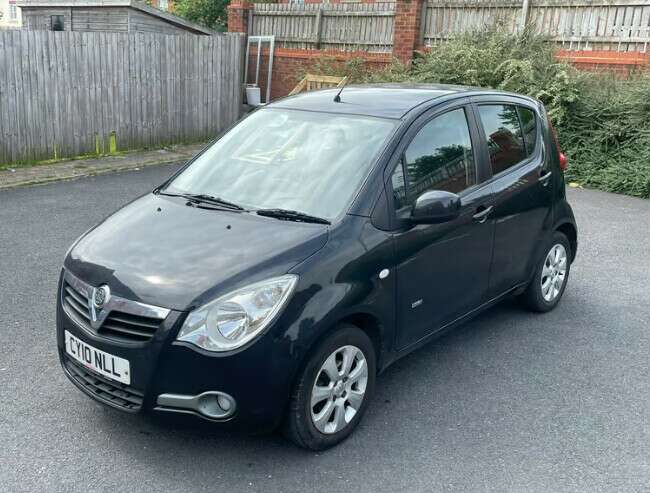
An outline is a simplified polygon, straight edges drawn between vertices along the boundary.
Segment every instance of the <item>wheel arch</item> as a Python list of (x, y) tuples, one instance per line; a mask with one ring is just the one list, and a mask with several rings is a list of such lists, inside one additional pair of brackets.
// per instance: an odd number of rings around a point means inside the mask
[(327, 328), (319, 331), (318, 335), (311, 340), (303, 349), (293, 380), (298, 376), (312, 353), (324, 339), (331, 335), (336, 328), (342, 325), (351, 325), (356, 327), (366, 334), (372, 342), (375, 351), (377, 371), (379, 373), (383, 369), (386, 360), (385, 355), (386, 350), (384, 332), (384, 326), (378, 316), (367, 311), (358, 308), (351, 312), (347, 311), (330, 320), (326, 324)]
[(357, 312), (346, 316), (340, 319), (336, 325), (349, 324), (358, 328), (364, 332), (369, 338), (374, 345), (377, 367), (378, 374), (383, 367), (384, 359), (383, 355), (385, 347), (384, 348), (383, 328), (380, 320), (375, 316), (371, 314), (362, 312)]
[(565, 235), (569, 241), (571, 249), (571, 263), (575, 260), (577, 253), (577, 228), (571, 222), (567, 221), (560, 224), (555, 227), (555, 231), (559, 231)]

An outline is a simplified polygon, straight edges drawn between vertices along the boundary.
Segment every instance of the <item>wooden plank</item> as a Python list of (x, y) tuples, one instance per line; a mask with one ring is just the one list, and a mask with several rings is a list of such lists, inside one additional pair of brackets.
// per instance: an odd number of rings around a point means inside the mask
[(134, 33), (127, 34), (128, 42), (126, 48), (127, 61), (126, 74), (128, 81), (127, 91), (128, 93), (128, 116), (129, 128), (128, 133), (129, 147), (136, 148), (138, 144), (137, 131), (139, 108), (139, 103), (137, 100), (137, 67), (135, 57), (136, 41)]
[(112, 78), (114, 71), (114, 65), (113, 54), (108, 37), (109, 33), (101, 32), (99, 37), (100, 41), (102, 82), (102, 106), (104, 110), (105, 119), (103, 127), (103, 139), (104, 147), (103, 152), (107, 153), (110, 152), (110, 139), (111, 133), (115, 131), (114, 114), (113, 103), (115, 99), (112, 86)]
[(124, 138), (125, 130), (124, 126), (125, 100), (125, 84), (120, 81), (124, 81), (123, 49), (122, 37), (118, 34), (110, 34), (109, 41), (113, 49), (113, 92), (115, 99), (113, 103), (114, 113), (114, 126), (116, 143), (116, 150), (120, 150)]
[(20, 86), (23, 92), (22, 111), (24, 117), (22, 121), (25, 148), (24, 153), (24, 160), (35, 160), (36, 142), (38, 133), (38, 129), (32, 125), (31, 117), (32, 113), (32, 106), (35, 101), (30, 94), (37, 94), (36, 89), (32, 90), (31, 79), (29, 71), (29, 45), (30, 33), (22, 31), (21, 33), (21, 67), (19, 71), (21, 78)]
[[(12, 140), (10, 134), (9, 114), (7, 110), (0, 113), (0, 165), (10, 162), (10, 155), (11, 157), (10, 146)], [(9, 75), (7, 70), (0, 70), (0, 108), (9, 106), (13, 102), (9, 99), (14, 95), (10, 93), (8, 79)], [(8, 49), (4, 46), (8, 44), (8, 38), (0, 35), (0, 67), (7, 67), (9, 62), (8, 59)]]
[(86, 114), (87, 120), (93, 126), (93, 134), (83, 144), (89, 150), (93, 144), (91, 140), (95, 138), (94, 147), (94, 151), (102, 153), (104, 149), (105, 135), (106, 110), (103, 104), (103, 83), (104, 76), (102, 73), (102, 58), (101, 39), (99, 35), (84, 33), (79, 33), (83, 43), (87, 43), (88, 47), (84, 51), (88, 65), (92, 69), (91, 80), (88, 105), (89, 110), (96, 112), (97, 118), (91, 117), (90, 112)]
[(49, 45), (49, 39), (52, 32), (48, 31), (43, 31), (39, 41), (39, 62), (36, 67), (40, 74), (38, 74), (40, 94), (43, 95), (42, 107), (39, 109), (41, 113), (46, 113), (42, 119), (43, 123), (45, 147), (40, 154), (46, 159), (54, 157), (54, 117), (55, 111), (53, 105), (53, 73), (54, 68), (51, 64), (50, 60)]
[(51, 95), (49, 101), (48, 111), (52, 126), (51, 147), (57, 159), (61, 154), (60, 144), (61, 138), (61, 92), (61, 71), (60, 54), (57, 49), (55, 32), (48, 32), (47, 46), (49, 59), (48, 59), (50, 75), (48, 85), (51, 91)]
[(12, 52), (12, 63), (14, 84), (16, 100), (13, 108), (16, 115), (16, 142), (15, 151), (13, 158), (15, 162), (20, 162), (28, 159), (28, 131), (25, 122), (25, 112), (26, 108), (25, 103), (25, 98), (30, 97), (24, 85), (23, 85), (21, 61), (23, 57), (23, 50), (24, 36), (21, 31), (11, 33), (13, 49)]
[(109, 134), (112, 129), (110, 125), (110, 110), (108, 98), (108, 70), (107, 66), (109, 62), (108, 57), (108, 51), (105, 38), (106, 33), (100, 32), (96, 38), (96, 46), (95, 51), (96, 55), (97, 71), (99, 78), (96, 82), (96, 95), (98, 98), (97, 105), (101, 110), (101, 118), (98, 132), (100, 144), (100, 152), (103, 154), (108, 152), (108, 146)]
[(87, 36), (83, 33), (72, 32), (75, 39), (75, 47), (78, 57), (75, 57), (77, 76), (83, 85), (79, 89), (74, 102), (78, 102), (80, 111), (74, 110), (75, 135), (77, 136), (76, 149), (77, 155), (96, 152), (96, 139), (98, 132), (98, 128), (101, 124), (101, 114), (96, 105), (97, 99), (96, 92), (97, 84), (96, 80), (99, 76), (95, 73), (97, 69), (95, 46), (96, 36)]
[(147, 51), (149, 54), (148, 64), (150, 68), (150, 80), (149, 99), (151, 102), (151, 118), (150, 122), (151, 128), (151, 146), (155, 148), (160, 146), (160, 96), (161, 90), (159, 69), (159, 35), (155, 34), (149, 37)]
[(71, 155), (71, 150), (70, 115), (71, 100), (70, 69), (70, 64), (69, 60), (70, 46), (69, 37), (62, 33), (53, 33), (57, 56), (57, 64), (59, 71), (57, 79), (58, 83), (57, 88), (57, 93), (59, 96), (58, 113), (59, 127), (59, 132), (57, 140), (61, 157)]
[(216, 101), (217, 105), (216, 110), (216, 119), (217, 121), (214, 136), (221, 132), (225, 125), (225, 119), (223, 109), (223, 101), (225, 94), (222, 82), (225, 74), (225, 64), (223, 61), (223, 53), (222, 48), (225, 43), (224, 38), (218, 37), (213, 40), (214, 46), (213, 72), (215, 79), (214, 83), (217, 90)]
[(13, 115), (15, 115), (16, 95), (12, 84), (13, 74), (10, 73), (9, 69), (12, 65), (12, 44), (10, 36), (4, 36), (0, 32), (0, 67), (6, 67), (6, 69), (0, 71), (0, 108), (6, 108), (6, 111), (0, 111), (0, 164), (3, 164), (12, 162), (12, 149), (14, 145), (14, 128)]

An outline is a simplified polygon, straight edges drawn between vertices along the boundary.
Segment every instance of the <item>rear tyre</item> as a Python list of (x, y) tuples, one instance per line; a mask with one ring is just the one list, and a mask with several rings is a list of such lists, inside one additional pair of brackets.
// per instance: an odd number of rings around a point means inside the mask
[(376, 375), (376, 357), (373, 343), (363, 331), (353, 325), (342, 325), (339, 329), (324, 340), (313, 350), (298, 377), (294, 387), (283, 429), (286, 436), (298, 446), (312, 450), (324, 450), (339, 443), (349, 436), (361, 420), (374, 390)]
[(538, 263), (533, 279), (521, 297), (523, 303), (529, 310), (537, 312), (547, 312), (555, 308), (562, 297), (568, 281), (572, 254), (570, 244), (567, 238), (563, 233), (555, 231)]

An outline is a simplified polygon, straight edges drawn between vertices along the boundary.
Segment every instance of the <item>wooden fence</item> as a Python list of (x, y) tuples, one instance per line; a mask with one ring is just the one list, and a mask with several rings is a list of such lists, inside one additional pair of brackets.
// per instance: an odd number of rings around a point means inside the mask
[(430, 46), (436, 42), (465, 31), (489, 28), (499, 24), (514, 33), (525, 25), (531, 26), (536, 32), (550, 37), (567, 50), (606, 50), (647, 52), (650, 41), (650, 2), (646, 0), (500, 0), (427, 0), (422, 17), (422, 38), (424, 44)]
[(351, 51), (392, 52), (395, 5), (392, 1), (387, 3), (357, 4), (255, 4), (249, 20), (249, 35), (263, 35), (272, 34), (276, 36), (276, 41), (280, 47), (304, 49), (330, 49)]
[[(606, 50), (647, 52), (650, 41), (650, 0), (427, 0), (423, 8), (421, 23), (420, 44), (429, 46), (462, 32), (491, 28), (498, 25), (514, 33), (529, 24), (537, 33), (549, 36), (567, 50)], [(353, 51), (388, 52), (392, 51), (395, 13), (395, 2), (344, 4), (256, 4), (249, 14), (249, 35), (275, 35), (280, 47), (304, 49), (329, 49)]]
[(215, 36), (103, 33), (28, 31), (0, 32), (0, 164), (113, 152), (121, 150), (160, 147), (167, 144), (196, 141), (211, 138), (239, 117), (241, 98), (243, 39), (237, 34)]

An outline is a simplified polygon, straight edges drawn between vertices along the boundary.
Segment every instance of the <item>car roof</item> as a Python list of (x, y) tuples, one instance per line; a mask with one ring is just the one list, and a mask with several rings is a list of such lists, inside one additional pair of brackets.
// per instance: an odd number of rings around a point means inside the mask
[(350, 114), (399, 119), (418, 106), (434, 100), (461, 94), (465, 95), (498, 94), (502, 95), (521, 96), (504, 92), (464, 86), (441, 85), (431, 84), (401, 84), (348, 85), (342, 90), (340, 103), (334, 102), (335, 95), (339, 92), (340, 88), (326, 89), (302, 93), (277, 100), (267, 105), (268, 108), (281, 108), (334, 113), (341, 114)]

